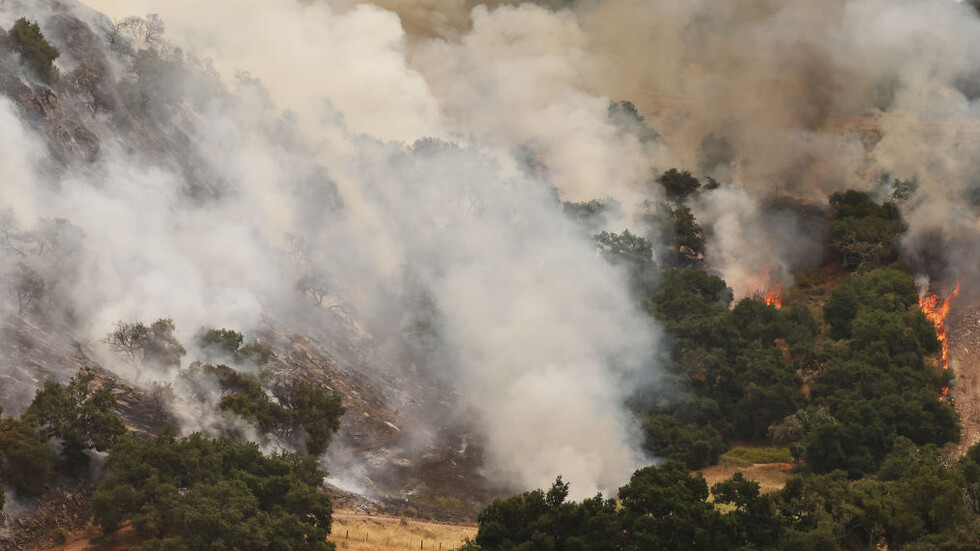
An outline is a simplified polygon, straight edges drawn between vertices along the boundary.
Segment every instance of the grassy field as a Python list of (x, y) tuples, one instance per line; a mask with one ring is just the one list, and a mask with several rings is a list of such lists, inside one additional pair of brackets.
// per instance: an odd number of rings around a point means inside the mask
[(782, 463), (791, 463), (792, 457), (789, 448), (771, 447), (759, 447), (735, 446), (719, 458), (719, 464), (737, 467), (747, 467), (759, 464)]
[[(336, 544), (338, 550), (361, 551), (394, 551), (401, 550), (450, 551), (461, 545), (465, 539), (475, 537), (476, 526), (449, 525), (394, 517), (370, 515), (357, 511), (340, 509), (334, 512), (333, 530), (328, 539)], [(111, 541), (98, 546), (91, 546), (88, 539), (96, 534), (94, 529), (72, 534), (64, 545), (46, 546), (41, 548), (62, 551), (124, 551), (139, 543), (128, 525)]]
[(757, 464), (749, 467), (739, 467), (731, 465), (716, 465), (705, 468), (701, 471), (709, 487), (719, 482), (729, 479), (736, 472), (742, 472), (746, 479), (753, 480), (760, 484), (760, 490), (764, 493), (782, 489), (791, 474), (792, 464), (788, 463)]
[(420, 521), (410, 519), (373, 515), (347, 510), (339, 510), (334, 513), (333, 529), (329, 540), (335, 543), (338, 550), (361, 551), (412, 550), (448, 551), (459, 547), (467, 537), (472, 538), (476, 533), (476, 527), (451, 525)]

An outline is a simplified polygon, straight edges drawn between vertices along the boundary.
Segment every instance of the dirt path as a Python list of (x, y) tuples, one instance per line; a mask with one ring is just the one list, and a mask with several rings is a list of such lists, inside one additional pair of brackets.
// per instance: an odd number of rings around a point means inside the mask
[(956, 311), (950, 315), (949, 331), (950, 347), (950, 365), (956, 376), (956, 383), (951, 392), (956, 407), (961, 417), (962, 435), (957, 451), (960, 456), (971, 446), (980, 441), (980, 306)]

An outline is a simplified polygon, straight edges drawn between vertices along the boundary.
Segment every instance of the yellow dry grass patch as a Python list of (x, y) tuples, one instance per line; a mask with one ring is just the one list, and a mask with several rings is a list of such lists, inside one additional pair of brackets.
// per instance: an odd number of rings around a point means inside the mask
[(704, 468), (701, 471), (709, 487), (719, 482), (730, 479), (735, 472), (742, 472), (746, 479), (758, 482), (763, 493), (781, 490), (785, 485), (786, 480), (791, 476), (791, 470), (793, 466), (791, 463), (769, 463), (767, 464), (756, 464), (746, 467), (740, 467), (732, 465), (716, 465)]
[(467, 526), (443, 524), (384, 516), (372, 515), (350, 510), (335, 510), (333, 518), (332, 533), (328, 539), (336, 544), (338, 550), (355, 551), (407, 551), (423, 549), (427, 551), (449, 551), (462, 545), (465, 539), (476, 537), (477, 526)]

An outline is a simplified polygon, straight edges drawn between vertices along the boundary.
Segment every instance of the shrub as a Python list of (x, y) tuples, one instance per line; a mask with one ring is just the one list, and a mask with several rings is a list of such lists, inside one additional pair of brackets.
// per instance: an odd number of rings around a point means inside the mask
[(57, 527), (51, 532), (50, 537), (53, 543), (57, 545), (63, 545), (67, 543), (69, 534), (68, 534), (67, 530), (62, 527)]

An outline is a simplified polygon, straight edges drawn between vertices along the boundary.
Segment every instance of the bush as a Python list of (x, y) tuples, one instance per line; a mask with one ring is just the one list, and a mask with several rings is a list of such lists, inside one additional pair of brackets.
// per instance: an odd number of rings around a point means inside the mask
[(57, 527), (51, 532), (50, 537), (53, 543), (57, 545), (62, 545), (66, 544), (68, 540), (69, 534), (65, 528), (61, 527)]

